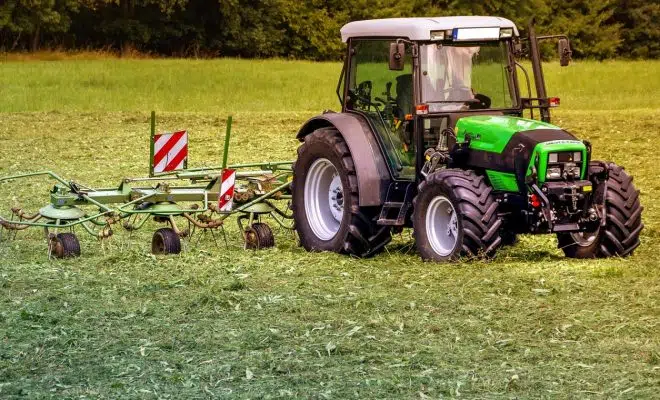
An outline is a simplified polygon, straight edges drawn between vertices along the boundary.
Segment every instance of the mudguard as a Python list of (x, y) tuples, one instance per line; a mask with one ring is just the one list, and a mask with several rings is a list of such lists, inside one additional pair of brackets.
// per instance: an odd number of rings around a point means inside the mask
[(342, 113), (328, 112), (312, 118), (303, 125), (295, 137), (302, 142), (307, 135), (320, 128), (334, 126), (340, 133), (346, 142), (353, 158), (357, 175), (359, 199), (359, 206), (379, 206), (383, 204), (391, 177), (376, 138), (369, 125), (363, 117), (356, 113)]

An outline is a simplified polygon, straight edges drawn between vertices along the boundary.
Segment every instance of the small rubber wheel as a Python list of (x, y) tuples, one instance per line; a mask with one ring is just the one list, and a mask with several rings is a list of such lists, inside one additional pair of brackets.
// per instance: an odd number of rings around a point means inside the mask
[(179, 254), (181, 251), (181, 243), (179, 235), (171, 228), (159, 228), (154, 234), (152, 238), (152, 254), (158, 255)]
[(264, 223), (254, 223), (244, 231), (245, 245), (246, 249), (251, 249), (255, 250), (273, 247), (275, 244), (274, 236), (270, 227)]
[(74, 233), (59, 233), (50, 237), (49, 242), (49, 252), (53, 257), (61, 259), (68, 258), (79, 257), (81, 254), (80, 244), (78, 239)]

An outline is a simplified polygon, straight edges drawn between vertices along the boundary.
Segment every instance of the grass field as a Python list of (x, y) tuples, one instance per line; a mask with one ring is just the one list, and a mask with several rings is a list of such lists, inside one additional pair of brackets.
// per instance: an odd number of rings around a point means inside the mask
[[(420, 262), (408, 231), (397, 237), (384, 254), (363, 261), (333, 254), (306, 254), (286, 232), (276, 233), (277, 248), (260, 252), (243, 252), (234, 224), (229, 224), (229, 248), (215, 246), (210, 236), (188, 245), (180, 257), (155, 257), (149, 254), (150, 228), (132, 235), (122, 231), (102, 246), (82, 236), (83, 258), (49, 262), (39, 231), (20, 233), (17, 240), (0, 242), (0, 398), (491, 398), (660, 398), (660, 223), (657, 136), (660, 131), (660, 62), (582, 62), (561, 70), (555, 65), (546, 66), (549, 93), (563, 97), (554, 122), (593, 142), (596, 158), (612, 160), (625, 166), (642, 192), (645, 228), (641, 245), (631, 258), (585, 261), (564, 259), (552, 236), (523, 237), (518, 245), (502, 250), (493, 261), (437, 265)], [(226, 115), (234, 114), (231, 162), (292, 159), (298, 144), (293, 135), (304, 120), (325, 108), (338, 108), (334, 93), (339, 64), (281, 61), (77, 60), (52, 62), (0, 62), (0, 176), (47, 168), (91, 186), (117, 185), (122, 177), (146, 173), (149, 110), (158, 110), (160, 128), (187, 128), (191, 133), (191, 165), (218, 164), (222, 146), (220, 137)], [(32, 180), (28, 186), (0, 185), (0, 201), (3, 211), (19, 202), (32, 211), (47, 203), (48, 184)]]

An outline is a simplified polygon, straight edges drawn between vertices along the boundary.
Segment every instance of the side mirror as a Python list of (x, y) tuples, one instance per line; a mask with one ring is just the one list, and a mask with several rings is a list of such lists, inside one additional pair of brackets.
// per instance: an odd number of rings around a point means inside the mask
[(405, 43), (400, 43), (394, 42), (390, 44), (389, 65), (389, 69), (392, 70), (400, 71), (404, 69), (405, 47)]
[(571, 58), (572, 53), (568, 39), (564, 38), (560, 38), (558, 44), (558, 50), (560, 58), (560, 63), (561, 67), (569, 65)]

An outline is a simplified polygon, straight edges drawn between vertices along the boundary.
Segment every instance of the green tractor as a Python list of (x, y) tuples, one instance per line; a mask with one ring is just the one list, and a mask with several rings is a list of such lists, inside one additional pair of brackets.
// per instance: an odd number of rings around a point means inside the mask
[[(412, 226), (417, 249), (424, 260), (447, 261), (462, 257), (493, 256), (500, 246), (514, 244), (519, 233), (555, 233), (565, 256), (576, 258), (629, 256), (638, 245), (642, 225), (639, 192), (623, 168), (610, 162), (591, 160), (591, 144), (550, 123), (550, 108), (559, 106), (559, 99), (547, 97), (539, 50), (539, 40), (557, 39), (561, 66), (568, 65), (571, 55), (569, 39), (562, 35), (536, 36), (532, 21), (528, 28), (528, 38), (521, 38), (514, 23), (500, 17), (460, 17), (384, 19), (352, 22), (341, 28), (342, 40), (347, 43), (345, 61), (337, 89), (342, 112), (327, 111), (305, 123), (296, 136), (302, 142), (293, 169), (292, 187), (294, 219), (302, 246), (311, 251), (334, 251), (362, 257), (377, 254), (391, 239), (391, 234)], [(528, 73), (518, 61), (525, 53), (530, 56), (536, 94), (533, 98)], [(522, 97), (517, 71), (524, 73), (527, 97)], [(524, 110), (529, 110), (531, 119), (522, 118)]]

